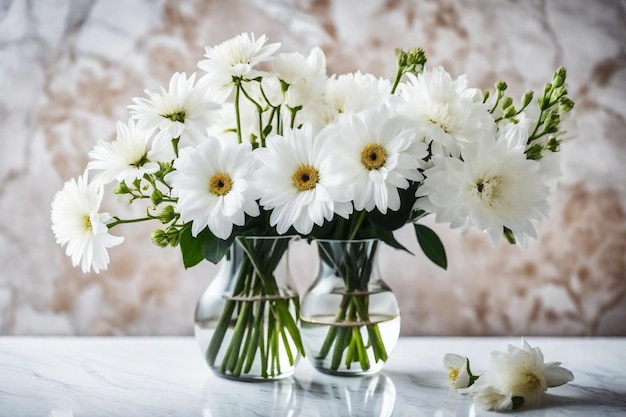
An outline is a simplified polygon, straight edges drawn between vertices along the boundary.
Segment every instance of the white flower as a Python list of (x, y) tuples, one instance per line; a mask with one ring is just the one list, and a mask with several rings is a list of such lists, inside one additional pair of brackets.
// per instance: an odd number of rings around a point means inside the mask
[(427, 155), (426, 144), (415, 140), (415, 131), (408, 126), (405, 119), (391, 116), (389, 108), (384, 104), (375, 108), (342, 118), (336, 125), (329, 128), (325, 134), (337, 153), (342, 156), (342, 163), (335, 168), (354, 186), (354, 209), (371, 211), (376, 207), (383, 215), (389, 210), (396, 211), (400, 208), (401, 202), (398, 189), (408, 189), (411, 181), (420, 181), (423, 177), (419, 171), (421, 159)]
[(137, 129), (133, 120), (129, 119), (128, 125), (118, 121), (116, 126), (117, 130), (116, 140), (111, 142), (99, 141), (95, 148), (88, 154), (91, 159), (86, 169), (97, 171), (92, 181), (99, 185), (104, 185), (114, 181), (131, 183), (136, 179), (142, 178), (144, 174), (153, 174), (159, 170), (159, 164), (152, 161), (152, 153), (149, 149), (148, 144), (150, 137), (149, 132)]
[(464, 233), (472, 226), (488, 233), (495, 245), (503, 233), (505, 227), (511, 230), (517, 243), (525, 247), (528, 237), (536, 239), (535, 224), (547, 215), (548, 205), (546, 200), (549, 193), (548, 187), (544, 184), (539, 165), (536, 161), (526, 159), (523, 146), (516, 142), (514, 136), (506, 135), (495, 138), (486, 138), (479, 143), (464, 147), (463, 160), (455, 158), (438, 156), (433, 158), (434, 165), (423, 173), (426, 177), (416, 195), (426, 197), (417, 201), (418, 207), (428, 212), (435, 213), (437, 222), (449, 222), (451, 228), (461, 228)]
[(487, 373), (481, 377), (478, 383), (478, 390), (474, 398), (475, 404), (481, 408), (489, 410), (507, 410), (518, 406), (521, 398), (525, 406), (536, 407), (541, 403), (548, 388), (562, 385), (575, 379), (572, 372), (560, 366), (560, 362), (544, 363), (544, 358), (540, 349), (531, 347), (526, 341), (522, 339), (523, 343), (522, 349), (509, 344), (507, 352), (492, 351), (490, 367)]
[(71, 257), (73, 266), (81, 265), (82, 271), (86, 273), (93, 269), (97, 274), (101, 270), (106, 270), (109, 260), (107, 249), (122, 243), (123, 237), (109, 235), (107, 226), (112, 218), (106, 213), (98, 213), (103, 195), (103, 188), (94, 183), (89, 183), (87, 172), (75, 179), (71, 179), (65, 183), (63, 189), (57, 192), (51, 206), (52, 230), (56, 238), (56, 242), (62, 246), (67, 245), (66, 254)]
[(205, 57), (208, 59), (203, 60), (198, 63), (199, 68), (207, 72), (206, 79), (207, 83), (219, 89), (231, 91), (233, 86), (233, 78), (246, 79), (252, 79), (261, 74), (254, 69), (256, 65), (270, 58), (273, 53), (280, 48), (280, 43), (274, 43), (266, 45), (267, 37), (263, 34), (259, 39), (255, 39), (254, 34), (243, 33), (222, 43), (213, 47), (207, 47), (205, 51)]
[(293, 226), (297, 232), (304, 234), (310, 233), (314, 224), (321, 226), (325, 220), (331, 220), (335, 213), (345, 218), (352, 212), (351, 195), (345, 177), (338, 172), (336, 158), (328, 152), (329, 147), (318, 137), (314, 137), (313, 129), (309, 123), (297, 130), (285, 129), (283, 136), (271, 135), (267, 138), (267, 147), (254, 150), (261, 165), (255, 186), (260, 192), (260, 203), (266, 210), (272, 210), (269, 223), (276, 227), (279, 234), (284, 234)]
[(296, 52), (292, 53), (281, 53), (274, 57), (271, 62), (271, 67), (273, 71), (282, 82), (288, 87), (285, 93), (285, 98), (284, 103), (291, 108), (302, 106), (304, 111), (308, 107), (314, 104), (321, 104), (323, 99), (326, 80), (326, 61), (324, 53), (321, 49), (316, 47), (312, 49), (308, 57)]
[(482, 103), (482, 96), (479, 90), (467, 87), (467, 81), (464, 75), (454, 80), (441, 66), (430, 69), (426, 69), (419, 75), (407, 74), (408, 82), (400, 85), (399, 92), (401, 107), (406, 115), (420, 124), (426, 143), (433, 142), (433, 154), (440, 154), (458, 156), (464, 143), (478, 141), (494, 132), (495, 128), (494, 120), (488, 111), (488, 105)]
[(235, 141), (221, 140), (209, 136), (199, 146), (182, 148), (179, 157), (174, 162), (175, 171), (166, 176), (166, 180), (173, 188), (173, 195), (178, 196), (177, 209), (183, 222), (192, 222), (192, 236), (196, 236), (207, 226), (214, 235), (225, 240), (230, 237), (234, 225), (242, 226), (245, 221), (245, 215), (259, 216), (259, 208), (251, 193), (250, 180), (254, 172), (254, 161), (249, 144), (239, 144)]
[(391, 89), (391, 85), (388, 79), (378, 78), (370, 74), (364, 74), (357, 72), (337, 76), (333, 75), (326, 83), (325, 99), (327, 108), (327, 122), (331, 122), (337, 118), (340, 114), (353, 114), (361, 111), (381, 104), (385, 102), (389, 96)]
[(168, 91), (161, 87), (160, 94), (145, 90), (150, 98), (132, 98), (135, 104), (128, 106), (131, 110), (131, 115), (136, 121), (139, 129), (151, 132), (157, 128), (158, 132), (154, 140), (153, 149), (161, 154), (168, 154), (169, 158), (163, 156), (159, 158), (172, 160), (175, 156), (170, 141), (176, 138), (190, 138), (193, 142), (197, 143), (203, 139), (211, 121), (211, 111), (219, 109), (220, 105), (206, 98), (204, 89), (195, 84), (195, 73), (188, 78), (185, 73), (175, 73), (170, 80)]
[(451, 386), (456, 389), (462, 388), (466, 388), (471, 385), (472, 379), (471, 381), (469, 370), (469, 362), (468, 358), (455, 354), (449, 353), (444, 356), (443, 363), (448, 372), (448, 376)]

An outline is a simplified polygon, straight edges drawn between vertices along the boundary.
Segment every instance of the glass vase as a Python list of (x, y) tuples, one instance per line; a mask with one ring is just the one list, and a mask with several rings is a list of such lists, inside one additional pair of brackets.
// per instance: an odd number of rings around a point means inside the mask
[(275, 380), (291, 376), (303, 349), (297, 322), (299, 311), (299, 297), (290, 284), (288, 253), (291, 237), (237, 237), (226, 258), (222, 262), (217, 275), (199, 299), (195, 312), (195, 333), (196, 339), (208, 365), (219, 376), (241, 380)]
[(374, 239), (369, 240), (316, 240), (321, 264), (317, 279), (303, 297), (300, 315), (301, 333), (307, 357), (318, 371), (335, 375), (369, 375), (378, 372), (383, 366), (398, 341), (400, 330), (400, 314), (398, 302), (392, 291), (381, 279), (378, 266), (377, 255), (381, 241)]

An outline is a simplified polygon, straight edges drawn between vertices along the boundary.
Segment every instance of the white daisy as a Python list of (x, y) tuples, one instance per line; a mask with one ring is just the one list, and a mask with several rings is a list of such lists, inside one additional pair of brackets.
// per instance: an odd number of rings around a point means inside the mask
[(174, 162), (175, 171), (166, 176), (166, 180), (173, 188), (173, 195), (178, 196), (177, 209), (183, 222), (192, 222), (192, 236), (196, 236), (207, 226), (214, 235), (225, 240), (230, 237), (234, 225), (242, 226), (245, 221), (245, 215), (254, 216), (259, 215), (259, 208), (251, 192), (250, 181), (254, 172), (254, 161), (250, 145), (209, 137), (198, 146), (185, 148), (180, 151), (180, 156)]
[(418, 170), (422, 159), (427, 156), (427, 148), (425, 144), (415, 139), (416, 133), (402, 117), (393, 117), (386, 104), (343, 118), (335, 125), (325, 131), (337, 153), (342, 156), (342, 163), (335, 168), (354, 186), (354, 209), (371, 211), (376, 207), (383, 215), (389, 210), (396, 211), (400, 208), (401, 202), (398, 189), (407, 189), (412, 181), (420, 181), (423, 177)]
[(109, 260), (107, 249), (122, 243), (123, 237), (109, 235), (107, 226), (112, 218), (106, 213), (98, 213), (103, 195), (103, 188), (94, 183), (89, 183), (87, 172), (75, 179), (71, 179), (65, 183), (63, 189), (57, 192), (51, 206), (52, 230), (59, 245), (66, 246), (66, 254), (71, 257), (73, 266), (80, 264), (83, 272), (87, 274), (92, 268), (97, 274), (101, 270), (106, 270)]
[(280, 48), (280, 43), (274, 43), (265, 45), (267, 38), (264, 34), (257, 40), (254, 34), (243, 33), (233, 38), (225, 41), (214, 47), (208, 47), (204, 50), (206, 59), (199, 62), (198, 67), (207, 72), (206, 79), (207, 83), (218, 89), (230, 91), (234, 85), (233, 78), (242, 79), (253, 79), (262, 73), (254, 69), (256, 65), (270, 58), (273, 53)]
[(433, 158), (433, 166), (424, 172), (426, 178), (416, 195), (426, 197), (417, 201), (418, 207), (435, 214), (437, 222), (449, 222), (452, 228), (462, 228), (463, 233), (473, 226), (489, 234), (494, 244), (499, 240), (505, 227), (511, 230), (518, 245), (525, 246), (528, 237), (536, 239), (535, 223), (547, 216), (549, 188), (545, 185), (537, 162), (525, 158), (524, 146), (517, 143), (511, 130), (495, 139), (485, 138), (482, 142), (464, 147), (463, 160), (455, 158), (438, 156)]
[(142, 178), (144, 174), (152, 174), (159, 170), (159, 163), (153, 162), (152, 153), (149, 149), (148, 144), (150, 137), (149, 132), (137, 129), (133, 120), (129, 118), (128, 125), (118, 121), (116, 126), (117, 130), (116, 140), (111, 142), (99, 141), (95, 148), (88, 154), (91, 159), (86, 169), (97, 171), (92, 181), (99, 185), (104, 185), (114, 181), (131, 183), (136, 179)]
[(433, 154), (451, 154), (458, 157), (464, 143), (471, 143), (476, 142), (486, 135), (494, 134), (495, 128), (494, 118), (488, 112), (490, 106), (482, 103), (482, 95), (478, 89), (468, 88), (466, 78), (463, 74), (455, 80), (441, 67), (426, 69), (419, 75), (407, 74), (408, 82), (400, 85), (399, 92), (401, 108), (406, 115), (419, 123), (423, 132), (424, 140), (428, 143), (433, 142)]
[(175, 73), (170, 80), (168, 91), (161, 87), (161, 93), (155, 93), (145, 90), (150, 98), (132, 98), (135, 104), (128, 106), (131, 111), (131, 115), (136, 121), (139, 129), (151, 132), (157, 128), (158, 132), (154, 140), (153, 149), (161, 151), (171, 149), (170, 140), (177, 138), (188, 138), (197, 143), (203, 139), (207, 128), (210, 124), (212, 115), (211, 111), (219, 109), (220, 105), (206, 98), (205, 91), (195, 84), (195, 73), (188, 78), (185, 73)]
[(336, 171), (337, 161), (319, 137), (315, 137), (310, 124), (306, 124), (299, 130), (285, 129), (283, 136), (271, 135), (267, 138), (267, 148), (257, 148), (254, 152), (262, 166), (259, 171), (255, 187), (261, 194), (260, 204), (267, 210), (272, 210), (269, 223), (276, 227), (279, 234), (284, 234), (293, 226), (297, 232), (304, 234), (310, 233), (314, 225), (321, 226), (325, 220), (330, 221), (335, 213), (345, 218), (352, 212), (351, 195), (345, 177)]
[(325, 98), (327, 109), (327, 122), (331, 122), (336, 119), (338, 115), (345, 114), (353, 114), (369, 108), (374, 107), (386, 101), (389, 96), (391, 89), (391, 84), (388, 79), (377, 78), (371, 74), (364, 74), (357, 72), (337, 76), (333, 75), (326, 83)]
[(560, 366), (560, 362), (544, 363), (544, 358), (540, 349), (532, 347), (523, 339), (523, 348), (508, 345), (508, 352), (502, 352), (496, 351), (492, 352), (490, 366), (488, 372), (479, 379), (477, 385), (477, 392), (474, 398), (474, 403), (482, 409), (503, 411), (512, 409), (516, 398), (522, 398), (524, 406), (535, 407), (540, 405), (548, 388), (562, 385), (573, 380), (574, 376), (570, 370)]

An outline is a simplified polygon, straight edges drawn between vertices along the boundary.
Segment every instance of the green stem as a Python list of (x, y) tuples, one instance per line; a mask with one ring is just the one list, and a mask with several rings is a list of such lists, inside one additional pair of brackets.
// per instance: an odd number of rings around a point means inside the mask
[(392, 85), (391, 93), (392, 95), (395, 93), (397, 86), (398, 86), (403, 74), (403, 72), (402, 68), (398, 68), (394, 82), (393, 87)]
[(132, 219), (121, 219), (117, 217), (112, 218), (116, 220), (115, 221), (108, 224), (107, 227), (110, 229), (120, 224), (125, 224), (141, 222), (147, 221), (156, 219), (154, 218), (156, 217), (148, 217)]
[(240, 103), (240, 99), (241, 81), (239, 80), (235, 83), (236, 87), (235, 98), (234, 102), (236, 117), (237, 132), (238, 138), (238, 143), (242, 144), (241, 120), (239, 104)]

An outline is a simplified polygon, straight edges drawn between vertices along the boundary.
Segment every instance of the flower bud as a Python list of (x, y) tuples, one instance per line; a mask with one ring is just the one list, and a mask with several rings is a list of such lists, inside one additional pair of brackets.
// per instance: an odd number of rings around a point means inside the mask
[(125, 194), (130, 194), (131, 191), (130, 190), (127, 185), (123, 180), (122, 182), (118, 183), (114, 189), (112, 193), (120, 195)]
[(155, 189), (151, 195), (150, 199), (155, 206), (159, 204), (163, 201), (163, 193), (157, 189)]
[(156, 245), (160, 247), (167, 247), (169, 244), (166, 232), (165, 231), (160, 229), (157, 229), (152, 232), (151, 237), (151, 241)]
[(164, 224), (170, 223), (173, 220), (178, 216), (174, 209), (173, 205), (168, 205), (156, 216), (159, 221)]
[(560, 98), (560, 108), (562, 112), (566, 113), (570, 111), (571, 111), (574, 106), (575, 102), (567, 97), (564, 96)]
[(534, 93), (531, 89), (530, 91), (526, 92), (522, 99), (522, 106), (523, 108), (529, 105), (532, 100)]
[[(512, 98), (507, 96), (507, 97), (504, 98), (502, 102), (502, 108), (503, 110), (508, 108), (512, 105), (513, 101), (513, 99)], [(513, 110), (515, 110), (514, 108)]]
[(561, 87), (564, 83), (566, 78), (566, 69), (563, 67), (559, 67), (554, 74), (552, 80), (552, 84), (553, 84), (555, 88)]
[(165, 232), (166, 234), (166, 238), (169, 244), (173, 247), (177, 246), (180, 242), (180, 232), (176, 227), (172, 226), (169, 226)]
[(500, 80), (495, 85), (496, 90), (503, 91), (505, 91), (508, 87), (506, 83), (504, 81)]

